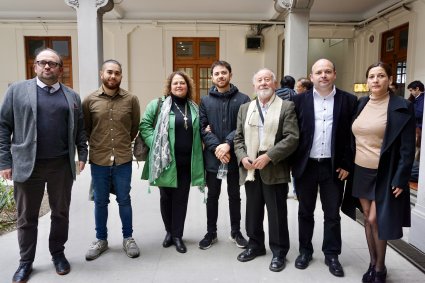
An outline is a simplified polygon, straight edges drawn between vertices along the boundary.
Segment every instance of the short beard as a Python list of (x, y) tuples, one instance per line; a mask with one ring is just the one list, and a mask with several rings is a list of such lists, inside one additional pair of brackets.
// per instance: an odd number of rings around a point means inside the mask
[(106, 79), (105, 81), (104, 79), (103, 84), (103, 85), (107, 87), (109, 89), (114, 90), (119, 88), (121, 83), (122, 82), (118, 82), (117, 80), (116, 84), (113, 85), (115, 86), (111, 86)]
[(265, 89), (259, 90), (257, 91), (257, 95), (260, 99), (265, 100), (269, 99), (274, 93), (274, 90), (270, 88), (269, 89)]

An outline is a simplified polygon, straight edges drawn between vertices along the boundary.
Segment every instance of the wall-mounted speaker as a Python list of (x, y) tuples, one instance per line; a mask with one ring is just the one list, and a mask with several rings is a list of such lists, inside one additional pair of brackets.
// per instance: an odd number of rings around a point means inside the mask
[(259, 35), (255, 35), (257, 36), (247, 36), (246, 39), (246, 50), (257, 51), (259, 51), (263, 49), (263, 40), (264, 42), (263, 36)]

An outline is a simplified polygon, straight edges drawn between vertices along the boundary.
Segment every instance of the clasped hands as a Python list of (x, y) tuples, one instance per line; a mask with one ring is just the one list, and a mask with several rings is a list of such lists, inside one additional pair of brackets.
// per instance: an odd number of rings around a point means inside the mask
[(244, 157), (241, 161), (245, 169), (249, 170), (253, 170), (258, 169), (260, 170), (264, 168), (271, 160), (267, 154), (265, 153), (260, 155), (254, 160), (252, 160), (248, 157)]

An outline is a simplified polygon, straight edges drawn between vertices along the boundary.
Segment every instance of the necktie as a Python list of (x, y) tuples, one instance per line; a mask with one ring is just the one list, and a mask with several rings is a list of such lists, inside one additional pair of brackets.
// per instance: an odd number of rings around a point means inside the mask
[(45, 86), (44, 89), (45, 90), (50, 94), (52, 89), (54, 88), (50, 86)]

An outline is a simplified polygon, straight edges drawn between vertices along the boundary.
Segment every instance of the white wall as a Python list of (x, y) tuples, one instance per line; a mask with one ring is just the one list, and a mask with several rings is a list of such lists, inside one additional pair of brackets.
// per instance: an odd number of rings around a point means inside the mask
[[(251, 28), (247, 25), (214, 24), (208, 25), (152, 23), (109, 23), (104, 24), (104, 59), (115, 58), (123, 64), (123, 87), (128, 89), (139, 97), (143, 111), (147, 102), (161, 95), (165, 78), (172, 70), (172, 38), (185, 36), (194, 37), (220, 37), (220, 58), (231, 63), (233, 70), (233, 82), (241, 91), (251, 95), (252, 88), (251, 78), (255, 71), (263, 67), (268, 67), (281, 76), (282, 65), (281, 61), (283, 26), (272, 26), (263, 31), (265, 42), (264, 49), (258, 52), (245, 50), (245, 37)], [(408, 68), (407, 72), (408, 82), (417, 79), (425, 81), (425, 57), (422, 50), (425, 45), (425, 37), (420, 34), (420, 27), (425, 27), (425, 15), (425, 3), (418, 1), (412, 4), (412, 12), (403, 11), (379, 19), (361, 28), (355, 28), (347, 26), (310, 26), (310, 32), (308, 67), (309, 71), (313, 62), (319, 58), (326, 57), (334, 61), (337, 68), (337, 87), (352, 92), (353, 83), (364, 81), (364, 73), (368, 65), (379, 59), (379, 45), (381, 34), (387, 30), (405, 23), (409, 22)], [(25, 71), (24, 36), (71, 36), (72, 40), (74, 89), (79, 90), (77, 35), (75, 23), (5, 23), (0, 24), (0, 37), (3, 38), (0, 59), (4, 67), (0, 69), (0, 102), (9, 83), (25, 79)], [(329, 45), (329, 39), (346, 39), (339, 43), (333, 42)], [(367, 40), (372, 33), (376, 38), (372, 44)]]

